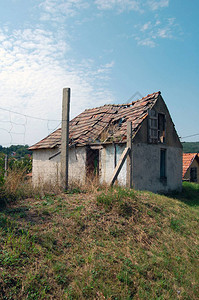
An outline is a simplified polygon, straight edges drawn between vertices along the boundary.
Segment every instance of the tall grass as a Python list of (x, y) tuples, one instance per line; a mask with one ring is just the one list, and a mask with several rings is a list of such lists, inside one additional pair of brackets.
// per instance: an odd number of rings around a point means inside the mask
[(6, 175), (1, 185), (0, 196), (0, 200), (1, 204), (7, 204), (12, 201), (14, 201), (18, 199), (27, 197), (32, 195), (30, 186), (28, 181), (25, 180), (25, 170), (19, 169), (15, 169), (11, 170), (8, 170)]
[[(32, 197), (34, 198), (43, 197), (47, 195), (57, 195), (64, 192), (56, 181), (53, 185), (53, 183), (48, 183), (40, 181), (38, 185), (33, 185), (31, 178), (27, 178), (26, 169), (18, 168), (13, 168), (7, 170), (7, 175), (2, 174), (0, 184), (0, 206), (5, 206), (13, 202), (15, 202), (21, 199)], [(97, 176), (93, 178), (87, 178), (86, 183), (82, 183), (78, 181), (73, 181), (69, 183), (69, 189), (64, 193), (71, 194), (86, 193), (97, 194), (100, 189), (105, 190), (109, 188), (104, 185), (100, 185), (99, 180)]]
[(44, 196), (48, 194), (59, 194), (61, 190), (60, 191), (60, 187), (56, 184), (41, 184), (37, 186), (33, 186), (31, 178), (28, 178), (26, 173), (26, 169), (18, 168), (14, 168), (12, 169), (8, 169), (7, 173), (4, 177), (0, 185), (0, 206), (4, 206), (17, 201), (21, 199), (23, 199), (31, 197), (40, 197)]

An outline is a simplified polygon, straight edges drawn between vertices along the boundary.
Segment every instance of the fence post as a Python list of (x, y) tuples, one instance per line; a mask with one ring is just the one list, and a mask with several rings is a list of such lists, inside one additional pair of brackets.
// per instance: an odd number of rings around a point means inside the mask
[(128, 121), (127, 124), (127, 147), (131, 149), (130, 150), (127, 157), (127, 186), (128, 188), (132, 188), (132, 122)]
[(68, 188), (68, 162), (69, 142), (69, 123), (70, 103), (70, 88), (64, 88), (63, 90), (62, 109), (62, 125), (61, 144), (61, 184), (64, 190), (67, 190)]
[(5, 165), (4, 169), (5, 169), (4, 177), (7, 177), (8, 161), (8, 156), (6, 153), (5, 158)]

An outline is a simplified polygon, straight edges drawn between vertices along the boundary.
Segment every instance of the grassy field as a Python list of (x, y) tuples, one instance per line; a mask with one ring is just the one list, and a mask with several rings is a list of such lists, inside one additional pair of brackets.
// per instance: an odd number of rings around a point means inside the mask
[(199, 185), (185, 183), (182, 193), (168, 196), (163, 196), (147, 192), (137, 192), (119, 188), (111, 189), (102, 189), (91, 193), (73, 189), (67, 194), (48, 194), (32, 198), (20, 199), (1, 209), (0, 214), (0, 299), (128, 299), (198, 299), (199, 289)]

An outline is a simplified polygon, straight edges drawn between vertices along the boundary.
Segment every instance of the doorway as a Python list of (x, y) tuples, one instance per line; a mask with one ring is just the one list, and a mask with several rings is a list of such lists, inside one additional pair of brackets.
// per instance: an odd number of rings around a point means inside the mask
[(92, 149), (89, 147), (87, 147), (86, 152), (86, 175), (87, 179), (93, 180), (96, 179), (98, 180), (99, 176), (99, 150), (97, 149)]

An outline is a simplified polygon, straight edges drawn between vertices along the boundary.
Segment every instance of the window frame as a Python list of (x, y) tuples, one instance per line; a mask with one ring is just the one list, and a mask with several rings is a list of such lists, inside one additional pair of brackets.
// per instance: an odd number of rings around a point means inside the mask
[[(156, 110), (152, 109), (148, 111), (148, 143), (152, 144), (156, 144), (160, 143), (161, 144), (165, 144), (166, 142), (166, 116), (165, 114), (161, 112), (157, 112)], [(163, 120), (161, 123), (161, 115)], [(161, 137), (160, 135), (161, 133)], [(163, 128), (160, 128), (161, 127)]]
[(148, 142), (153, 144), (158, 142), (158, 115), (156, 111), (152, 109), (148, 111)]

